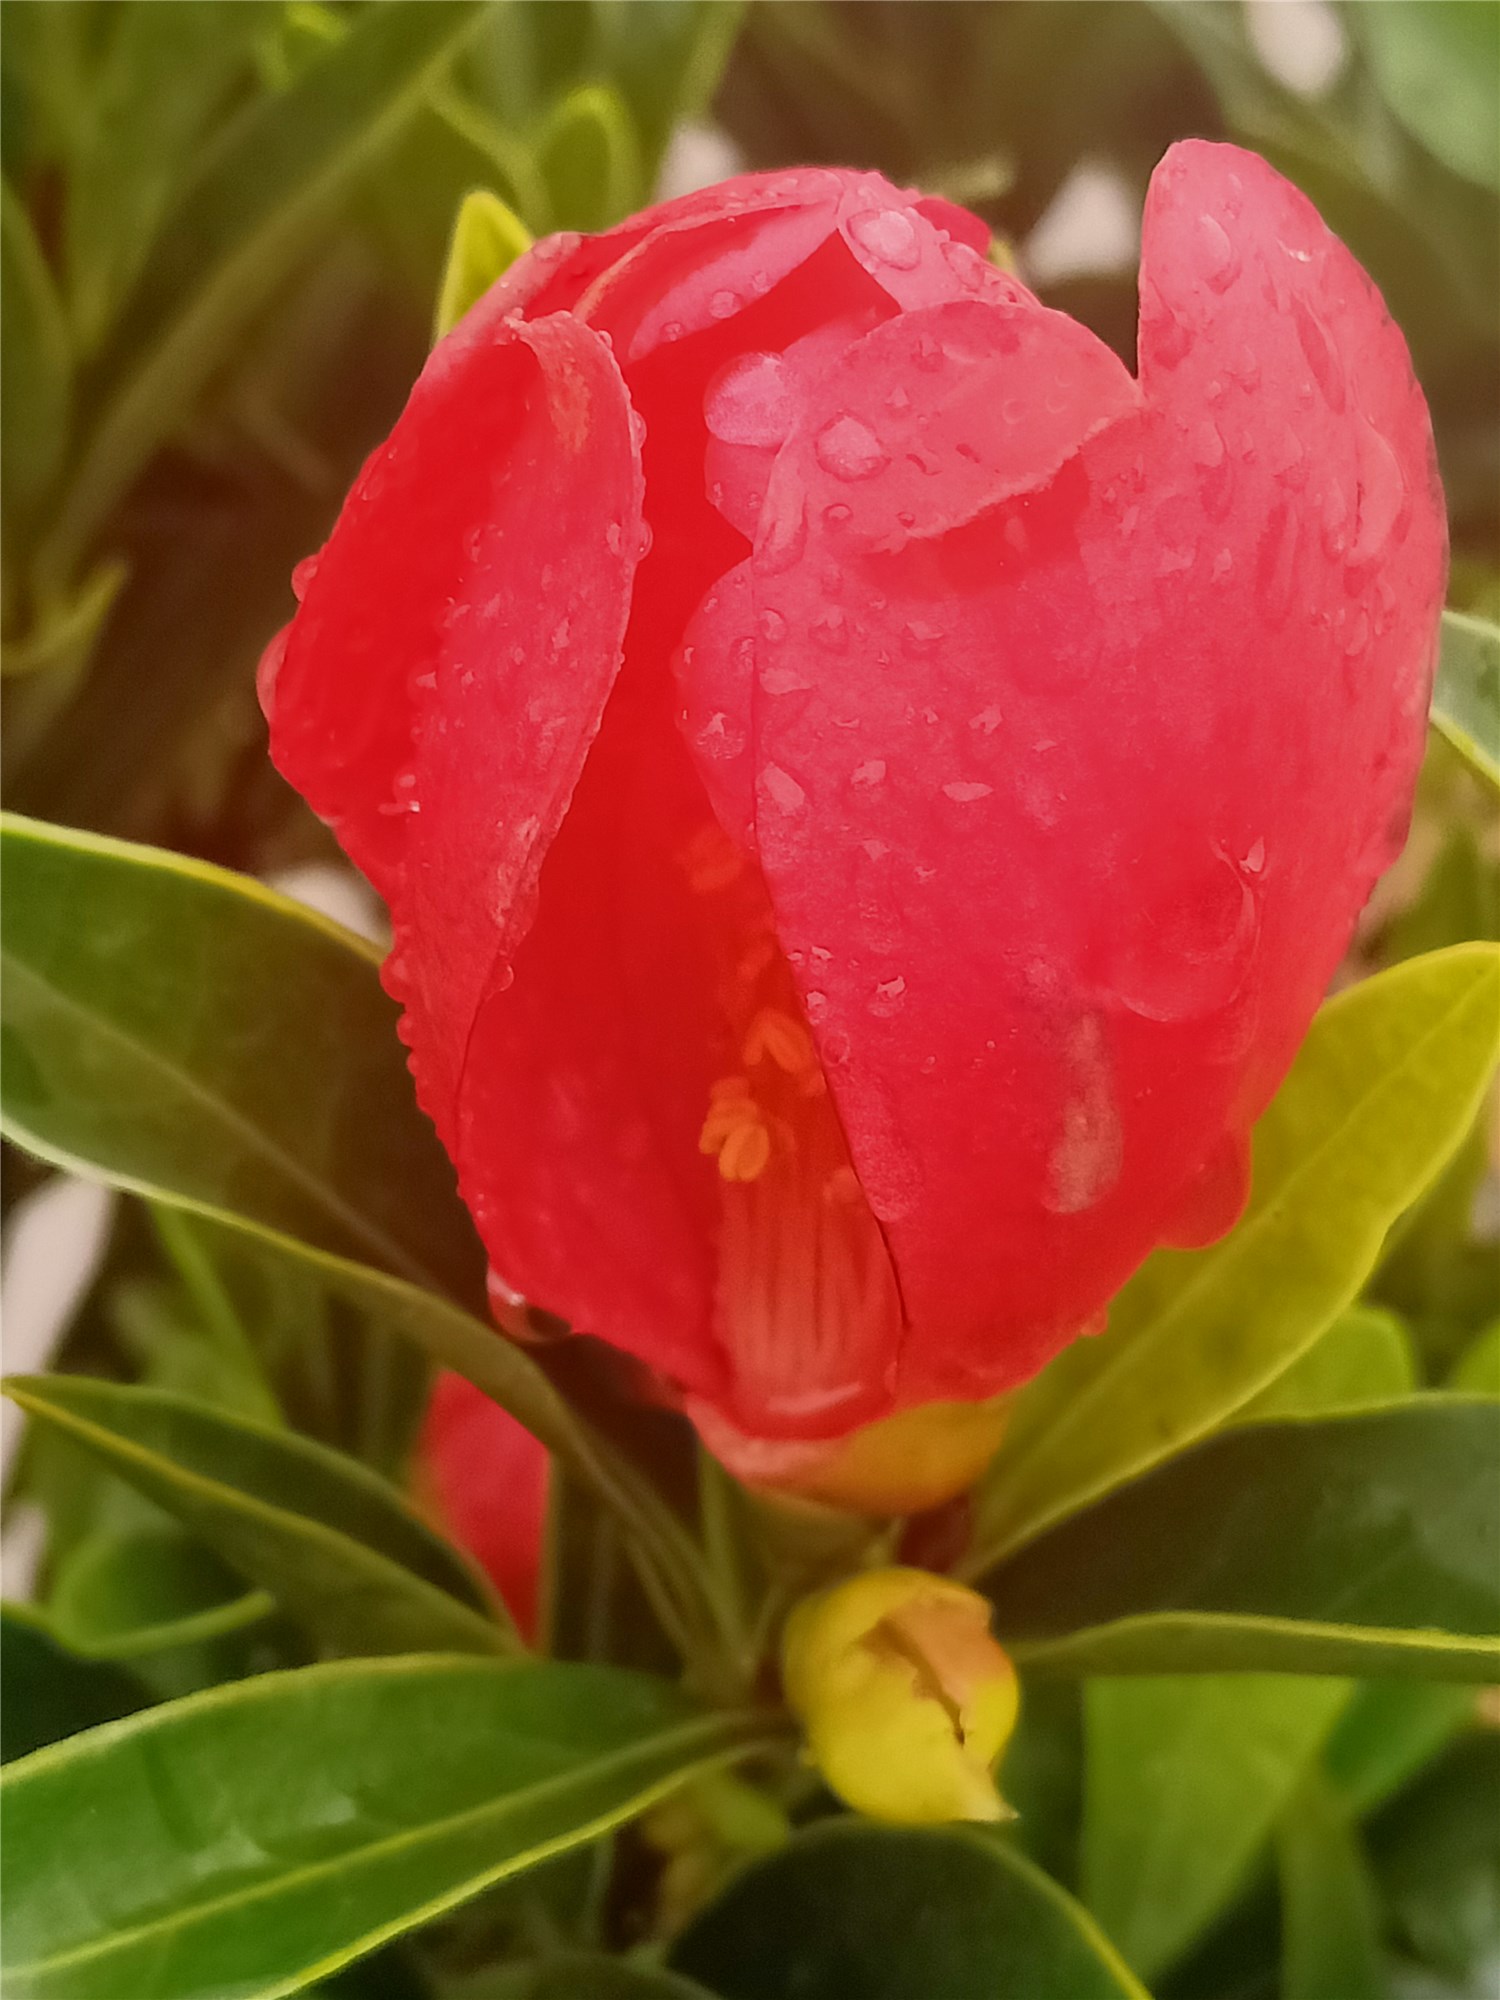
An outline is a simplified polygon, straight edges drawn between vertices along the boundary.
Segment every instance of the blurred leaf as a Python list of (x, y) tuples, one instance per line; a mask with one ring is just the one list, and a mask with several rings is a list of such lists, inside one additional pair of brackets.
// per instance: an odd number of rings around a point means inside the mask
[(80, 351), (92, 351), (149, 251), (159, 222), (213, 116), (224, 108), (235, 74), (246, 62), (251, 45), (277, 10), (265, 0), (240, 0), (228, 9), (218, 0), (176, 0), (166, 7), (149, 0), (126, 0), (108, 10), (107, 40), (91, 82), (89, 115), (70, 165), (65, 221), (65, 252), (71, 317)]
[(608, 85), (588, 84), (572, 92), (549, 117), (537, 140), (537, 158), (551, 191), (553, 211), (561, 228), (598, 231), (624, 218), (645, 202), (648, 190), (640, 149), (627, 104)]
[(416, 1515), (386, 1483), (361, 1465), (291, 1433), (266, 1429), (161, 1392), (71, 1376), (11, 1378), (6, 1390), (33, 1418), (65, 1431), (242, 1573), (275, 1595), (291, 1614), (340, 1652), (387, 1652), (442, 1647), (455, 1651), (499, 1652), (519, 1643), (461, 1558)]
[(129, 1532), (94, 1534), (71, 1551), (60, 1569), (48, 1599), (47, 1616), (55, 1634), (69, 1650), (85, 1659), (124, 1660), (213, 1639), (265, 1620), (276, 1606), (265, 1590), (250, 1590), (206, 1549), (174, 1530), (143, 1527)]
[(1462, 1354), (1447, 1385), (1456, 1392), (1500, 1396), (1500, 1319), (1483, 1331)]
[(1486, 1399), (1427, 1394), (1381, 1409), (1316, 1420), (1288, 1419), (1228, 1429), (1093, 1506), (987, 1573), (985, 1587), (997, 1606), (999, 1635), (1027, 1671), (1070, 1674), (1248, 1672), (1407, 1674), (1442, 1680), (1484, 1680), (1500, 1673), (1500, 1406)]
[(1409, 1681), (1370, 1681), (1360, 1687), (1337, 1723), (1326, 1747), (1325, 1766), (1329, 1777), (1352, 1811), (1364, 1815), (1411, 1780), (1454, 1735), (1473, 1720), (1477, 1697), (1473, 1687)]
[(1001, 1994), (1032, 2000), (1147, 2000), (1143, 1990), (1084, 1911), (1059, 1886), (1014, 1849), (990, 1834), (958, 1829), (896, 1829), (837, 1819), (804, 1832), (773, 1856), (748, 1868), (688, 1929), (671, 1950), (670, 1964), (729, 2000), (990, 2000)]
[(1500, 1733), (1468, 1734), (1412, 1786), (1393, 1799), (1368, 1827), (1368, 1849), (1387, 1914), (1388, 1926), (1402, 1945), (1419, 1959), (1455, 1978), (1476, 1977), (1500, 1950), (1500, 1757)]
[(231, 1990), (238, 2000), (273, 2000), (548, 1856), (598, 1836), (699, 1770), (767, 1743), (766, 1725), (740, 1716), (702, 1716), (665, 1683), (604, 1669), (435, 1658), (342, 1663), (244, 1680), (79, 1738), (10, 1767), (3, 1778), (8, 2000), (194, 2000)]
[(106, 620), (128, 576), (127, 565), (118, 558), (104, 558), (74, 591), (31, 608), (34, 614), (26, 636), (5, 645), (2, 671), (8, 676), (44, 674), (56, 676), (61, 685), (48, 700), (49, 713), (71, 690), (73, 680), (87, 665)]
[(1281, 1375), (1237, 1413), (1236, 1422), (1254, 1421), (1271, 1417), (1322, 1414), (1399, 1400), (1417, 1388), (1415, 1357), (1405, 1328), (1393, 1313), (1358, 1304), (1341, 1313), (1324, 1334)]
[(1255, 1130), (1253, 1191), (1245, 1217), (1226, 1238), (1201, 1252), (1157, 1251), (1116, 1298), (1107, 1334), (1067, 1348), (1019, 1398), (1008, 1437), (981, 1493), (971, 1573), (982, 1569), (1041, 1530), (1213, 1429), (1297, 1359), (1351, 1301), (1373, 1266), (1388, 1228), (1434, 1178), (1468, 1131), (1500, 1047), (1500, 952), (1487, 945), (1463, 945), (1394, 967), (1339, 995), (1319, 1012), (1285, 1083)]
[(1077, 1682), (1041, 1679), (1026, 1686), (1018, 1720), (998, 1772), (999, 1793), (1018, 1815), (1011, 1833), (1032, 1860), (1066, 1887), (1077, 1889), (1078, 1849), (1081, 1823), (1084, 1744), (1081, 1687)]
[(1387, 2000), (1388, 1991), (1376, 1899), (1358, 1837), (1336, 1795), (1314, 1772), (1305, 1777), (1277, 1829), (1277, 1856), (1282, 1900), (1283, 1956), (1282, 2000)]
[(531, 246), (531, 234), (511, 209), (488, 189), (476, 189), (465, 197), (455, 220), (436, 313), (435, 334), (438, 339), (451, 330), (485, 291)]
[(129, 1674), (112, 1665), (82, 1660), (62, 1646), (31, 1607), (6, 1604), (0, 1614), (0, 1762), (7, 1763), (70, 1735), (135, 1711), (147, 1701), (146, 1690)]
[(232, 353), (243, 330), (315, 241), (329, 210), (420, 104), (428, 84), (482, 18), (477, 0), (387, 0), (356, 15), (349, 31), (284, 92), (262, 97), (238, 120), (169, 218), (121, 323), (119, 346), (134, 359), (110, 392), (103, 416), (87, 444), (43, 553), (47, 574), (58, 580), (71, 574), (102, 522), (154, 452), (181, 422), (205, 384)]
[[(1500, 786), (1500, 628), (1490, 620), (1452, 611), (1443, 612), (1442, 641), (1432, 712), (1433, 722), (1475, 768), (1494, 785)], [(1485, 11), (1482, 0), (1473, 11)], [(1441, 4), (1441, 0), (1426, 0), (1426, 4)]]
[(0, 830), (4, 867), (4, 1117), (11, 1137), (60, 1165), (84, 1162), (142, 1193), (163, 1186), (415, 1279), (476, 1296), (478, 1251), (435, 1136), (416, 1108), (396, 1031), (396, 1011), (378, 987), (373, 948), (255, 883), (183, 858), (7, 817)]
[(627, 1963), (615, 1957), (571, 1954), (548, 1958), (538, 1963), (501, 1969), (472, 1987), (466, 1984), (452, 2000), (714, 2000), (708, 1989), (675, 1973)]
[(27, 214), (8, 183), (0, 184), (0, 295), (3, 299), (3, 339), (0, 343), (0, 469), (7, 522), (7, 562), (15, 558), (9, 544), (12, 525), (30, 515), (52, 485), (67, 447), (70, 414), (72, 362), (62, 308)]
[(1238, 1890), (1348, 1697), (1347, 1682), (1245, 1674), (1229, 1677), (1092, 1680), (1084, 1691), (1086, 1745), (1082, 1865), (1083, 1898), (1123, 1954), (1143, 1977), (1152, 1979), (1181, 1954)]
[(1342, 15), (1369, 58), (1387, 102), (1411, 133), (1455, 172), (1488, 188), (1500, 184), (1500, 95), (1495, 80), (1500, 74), (1500, 11), (1491, 0), (1388, 0), (1388, 4), (1347, 6)]

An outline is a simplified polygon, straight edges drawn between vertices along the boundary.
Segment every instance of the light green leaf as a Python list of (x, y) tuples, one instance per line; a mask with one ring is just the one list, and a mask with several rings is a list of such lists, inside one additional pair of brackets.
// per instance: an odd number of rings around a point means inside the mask
[(65, 1432), (247, 1577), (275, 1595), (289, 1612), (340, 1652), (394, 1652), (439, 1646), (456, 1651), (498, 1652), (516, 1644), (514, 1633), (462, 1558), (427, 1527), (388, 1484), (356, 1462), (290, 1432), (257, 1425), (167, 1393), (71, 1376), (11, 1378), (6, 1391), (33, 1417)]
[(1490, 620), (1453, 611), (1443, 612), (1442, 639), (1431, 720), (1479, 773), (1500, 787), (1500, 629)]
[(531, 246), (532, 238), (524, 223), (498, 196), (486, 189), (475, 189), (464, 198), (455, 220), (436, 313), (435, 334), (439, 339), (451, 330), (484, 292)]
[(178, 856), (6, 816), (0, 825), (3, 866), (3, 1111), (8, 1136), (57, 1165), (89, 1162), (118, 1184), (149, 1194), (161, 1186), (424, 1283), (476, 1297), (480, 1254), (436, 1138), (416, 1108), (396, 1029), (396, 1010), (379, 988), (374, 949), (250, 880)]
[(1028, 1671), (1069, 1674), (1271, 1672), (1418, 1676), (1449, 1681), (1500, 1676), (1500, 1405), (1489, 1399), (1427, 1394), (1394, 1405), (1317, 1420), (1287, 1419), (1229, 1428), (1056, 1528), (987, 1574), (985, 1586), (997, 1607), (997, 1630)]
[(7, 514), (25, 515), (34, 509), (52, 484), (67, 446), (72, 386), (72, 362), (62, 307), (26, 211), (7, 182), (0, 185), (0, 296), (3, 300), (3, 338), (0, 342), (0, 470)]
[(1202, 1252), (1157, 1251), (1115, 1300), (1108, 1333), (1067, 1349), (1019, 1398), (1010, 1433), (981, 1493), (974, 1549), (965, 1567), (972, 1575), (1070, 1513), (1214, 1429), (1290, 1366), (1352, 1301), (1375, 1262), (1389, 1226), (1435, 1178), (1471, 1124), (1500, 1047), (1500, 949), (1467, 943), (1406, 962), (1343, 993), (1321, 1010), (1280, 1092), (1256, 1129), (1252, 1196), (1245, 1217), (1226, 1238)]
[(1406, 4), (1354, 5), (1343, 15), (1370, 62), (1387, 103), (1409, 131), (1451, 170), (1485, 187), (1500, 187), (1500, 41), (1500, 11), (1491, 0), (1407, 0)]
[(72, 1739), (8, 1767), (0, 1786), (7, 1893), (7, 2000), (194, 2000), (231, 1992), (237, 2000), (276, 2000), (498, 1881), (607, 1831), (697, 1771), (775, 1741), (774, 1730), (746, 1716), (703, 1716), (665, 1683), (608, 1669), (413, 1657), (313, 1667), (234, 1683)]
[(1230, 1678), (1095, 1680), (1085, 1688), (1086, 1761), (1081, 1859), (1083, 1898), (1131, 1964), (1149, 1981), (1176, 1959), (1230, 1900), (1243, 1881), (1349, 1695), (1346, 1682), (1238, 1674)]
[(1280, 1376), (1236, 1414), (1237, 1423), (1283, 1416), (1321, 1415), (1399, 1400), (1417, 1388), (1416, 1362), (1409, 1336), (1399, 1317), (1381, 1309), (1356, 1304), (1339, 1315), (1320, 1338)]
[(216, 1639), (264, 1620), (275, 1608), (275, 1599), (265, 1590), (251, 1590), (206, 1549), (171, 1528), (142, 1527), (122, 1532), (96, 1531), (67, 1553), (47, 1602), (47, 1618), (56, 1637), (81, 1659), (127, 1660)]
[(137, 358), (114, 388), (86, 448), (44, 552), (48, 576), (67, 579), (108, 513), (156, 450), (182, 421), (205, 384), (231, 356), (242, 330), (311, 247), (330, 210), (421, 104), (428, 85), (483, 17), (476, 0), (386, 0), (357, 14), (348, 32), (286, 90), (257, 99), (214, 153), (165, 228), (121, 324), (119, 344)]
[(1358, 1836), (1337, 1796), (1316, 1772), (1308, 1773), (1281, 1820), (1276, 1841), (1281, 1893), (1283, 1953), (1281, 1996), (1287, 2000), (1387, 2000), (1388, 1991), (1379, 1912)]
[(553, 210), (561, 227), (589, 231), (607, 227), (631, 213), (647, 196), (640, 146), (627, 104), (608, 85), (592, 83), (580, 86), (558, 105), (537, 139), (536, 157), (549, 186)]
[(1473, 1340), (1461, 1355), (1453, 1371), (1449, 1385), (1456, 1392), (1500, 1396), (1500, 1320), (1496, 1320)]
[(736, 1877), (725, 1893), (695, 1920), (669, 1955), (672, 1966), (731, 2000), (995, 2000), (1149, 2000), (1105, 1936), (1066, 1891), (1011, 1846), (992, 1835), (967, 1829), (894, 1829), (846, 1819), (823, 1822)]

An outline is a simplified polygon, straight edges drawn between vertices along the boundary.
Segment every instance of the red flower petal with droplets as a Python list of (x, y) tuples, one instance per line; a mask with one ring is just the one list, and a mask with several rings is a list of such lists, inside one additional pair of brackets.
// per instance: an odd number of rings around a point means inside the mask
[(1252, 154), (1190, 142), (1157, 169), (1144, 223), (1139, 374), (982, 259), (982, 224), (867, 175), (820, 169), (747, 177), (632, 219), (604, 237), (539, 244), (435, 353), (391, 439), (362, 475), (265, 675), (274, 753), (390, 902), (414, 1071), (504, 1283), (646, 1362), (727, 1452), (762, 1470), (899, 1410), (1004, 1391), (1088, 1325), (1154, 1244), (1203, 1241), (1230, 1225), (1244, 1196), (1248, 1131), (1288, 1065), (1372, 884), (1399, 846), (1420, 751), (1446, 550), (1427, 414), (1402, 341), (1368, 280), (1303, 198)]

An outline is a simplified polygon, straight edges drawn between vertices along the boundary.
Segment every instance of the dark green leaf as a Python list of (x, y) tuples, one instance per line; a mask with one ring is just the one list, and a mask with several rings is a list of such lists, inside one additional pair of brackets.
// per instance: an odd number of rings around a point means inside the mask
[(1345, 1682), (1271, 1675), (1090, 1681), (1084, 1693), (1087, 1750), (1082, 1850), (1082, 1892), (1088, 1905), (1131, 1964), (1149, 1980), (1170, 1965), (1223, 1908), (1241, 1885), (1349, 1694)]
[(731, 2000), (948, 2000), (995, 2000), (999, 1994), (1034, 2000), (1147, 2000), (1142, 1989), (1083, 1910), (1054, 1881), (995, 1836), (957, 1829), (899, 1830), (844, 1820), (813, 1827), (770, 1858), (747, 1869), (690, 1927), (671, 1952), (671, 1965)]
[(1464, 1736), (1420, 1780), (1396, 1796), (1368, 1826), (1368, 1849), (1391, 1929), (1408, 1952), (1456, 1979), (1474, 1979), (1478, 1992), (1482, 1970), (1500, 1951), (1500, 1734), (1488, 1731)]
[(377, 1944), (553, 1854), (596, 1837), (700, 1770), (766, 1742), (766, 1728), (743, 1717), (703, 1716), (665, 1683), (604, 1669), (430, 1658), (343, 1663), (245, 1680), (79, 1737), (8, 1768), (2, 1783), (9, 2000), (203, 2000), (209, 1993), (264, 2000), (292, 1992)]
[(1442, 623), (1442, 643), (1432, 710), (1433, 721), (1476, 770), (1500, 787), (1500, 629), (1490, 620), (1446, 610)]
[(1407, 962), (1344, 993), (1321, 1010), (1280, 1092), (1256, 1129), (1253, 1191), (1245, 1218), (1224, 1240), (1200, 1252), (1158, 1251), (1115, 1299), (1108, 1333), (1065, 1350), (1019, 1398), (1008, 1437), (983, 1491), (971, 1570), (977, 1571), (1082, 1505), (1213, 1429), (1293, 1363), (1352, 1300), (1374, 1263), (1389, 1226), (1434, 1178), (1468, 1131), (1500, 1047), (1500, 950), (1470, 943)]
[(440, 1646), (457, 1651), (499, 1651), (516, 1642), (463, 1560), (408, 1508), (394, 1489), (366, 1468), (293, 1433), (265, 1428), (166, 1393), (70, 1376), (15, 1378), (6, 1387), (33, 1417), (68, 1433), (247, 1577), (273, 1593), (290, 1613), (338, 1650), (392, 1652)]
[(1317, 1420), (1282, 1420), (1227, 1430), (1060, 1526), (988, 1574), (1000, 1635), (1030, 1671), (1094, 1674), (1249, 1672), (1405, 1674), (1452, 1680), (1493, 1678), (1500, 1670), (1500, 1408), (1489, 1400), (1434, 1394), (1382, 1409)]
[(1282, 1900), (1283, 1954), (1282, 2000), (1387, 2000), (1388, 1991), (1376, 1899), (1358, 1837), (1336, 1793), (1314, 1772), (1306, 1777), (1277, 1828), (1277, 1854)]
[(31, 1607), (6, 1604), (0, 1617), (0, 1761), (7, 1763), (66, 1737), (133, 1712), (148, 1701), (146, 1690), (133, 1676), (113, 1665), (82, 1660), (62, 1646)]
[(166, 1189), (425, 1283), (475, 1295), (479, 1252), (436, 1138), (416, 1108), (396, 1031), (396, 1012), (379, 987), (373, 951), (345, 932), (249, 880), (178, 856), (8, 817), (0, 830), (4, 885), (3, 1108), (8, 1135), (57, 1165), (86, 1166), (142, 1193)]
[(675, 1973), (631, 1965), (618, 1958), (570, 1954), (500, 1971), (471, 1990), (466, 1987), (453, 2000), (716, 2000), (706, 1988)]
[(1338, 1722), (1325, 1748), (1325, 1766), (1329, 1777), (1351, 1809), (1360, 1815), (1373, 1809), (1412, 1779), (1451, 1739), (1475, 1719), (1477, 1695), (1471, 1686), (1409, 1680), (1377, 1681), (1362, 1684)]
[(142, 1527), (122, 1533), (96, 1532), (70, 1551), (60, 1568), (47, 1603), (47, 1617), (58, 1638), (76, 1655), (99, 1660), (125, 1660), (218, 1638), (262, 1621), (274, 1610), (274, 1600), (265, 1590), (251, 1590), (206, 1549), (171, 1528)]

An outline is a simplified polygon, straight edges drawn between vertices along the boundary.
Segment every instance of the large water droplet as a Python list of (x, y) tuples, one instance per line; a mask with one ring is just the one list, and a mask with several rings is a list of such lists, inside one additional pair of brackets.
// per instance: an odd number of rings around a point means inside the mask
[(1349, 561), (1357, 566), (1371, 561), (1386, 548), (1405, 504), (1406, 485), (1399, 461), (1387, 438), (1362, 419), (1357, 434), (1359, 492), (1357, 510), (1357, 527), (1353, 545), (1349, 551)]
[(956, 803), (965, 804), (975, 802), (991, 795), (993, 788), (985, 783), (974, 781), (952, 781), (941, 787), (945, 796)]
[(704, 757), (715, 762), (728, 761), (739, 756), (745, 749), (747, 741), (746, 731), (739, 724), (732, 722), (723, 711), (713, 713), (693, 739), (697, 748)]
[(788, 629), (786, 618), (774, 608), (766, 608), (760, 615), (758, 622), (761, 635), (767, 642), (775, 644), (785, 640)]
[(707, 309), (710, 317), (715, 320), (725, 320), (731, 317), (740, 309), (741, 301), (739, 295), (732, 290), (725, 288), (713, 292), (708, 301)]
[(776, 696), (809, 691), (814, 684), (794, 667), (767, 667), (759, 676), (760, 684), (766, 693)]
[(316, 576), (320, 559), (320, 553), (314, 553), (297, 563), (291, 572), (291, 589), (299, 603), (303, 601)]
[(842, 609), (837, 606), (830, 606), (811, 622), (810, 632), (813, 639), (824, 651), (837, 654), (847, 651), (849, 642), (847, 620)]
[(908, 213), (893, 208), (862, 211), (850, 219), (849, 230), (856, 243), (875, 261), (900, 270), (914, 269), (920, 261), (921, 250), (917, 225)]
[(858, 766), (851, 774), (850, 784), (862, 787), (874, 787), (885, 781), (887, 767), (883, 759), (872, 759)]
[(1343, 372), (1326, 329), (1313, 308), (1301, 294), (1294, 293), (1291, 302), (1292, 313), (1301, 346), (1309, 368), (1329, 408), (1336, 414), (1342, 413), (1347, 402)]
[(1141, 330), (1150, 346), (1153, 359), (1168, 370), (1177, 367), (1186, 356), (1192, 343), (1191, 332), (1164, 298), (1159, 289), (1148, 277), (1141, 280)]
[(877, 1018), (892, 1018), (901, 1010), (906, 992), (906, 979), (898, 975), (878, 983), (868, 999), (867, 1006), (871, 1015)]
[(1284, 623), (1291, 609), (1297, 570), (1297, 554), (1300, 529), (1299, 511), (1282, 499), (1273, 508), (1263, 529), (1257, 553), (1255, 581), (1258, 601), (1267, 620), (1275, 627)]
[(784, 359), (775, 353), (754, 352), (738, 356), (714, 379), (705, 395), (705, 419), (710, 433), (729, 444), (769, 447), (781, 444), (792, 429), (796, 415), (796, 400)]
[(1194, 878), (1183, 882), (1153, 907), (1139, 913), (1121, 938), (1108, 971), (1108, 980), (1125, 1008), (1143, 1018), (1161, 1023), (1199, 1019), (1230, 1004), (1244, 985), (1259, 935), (1259, 906), (1255, 888), (1225, 855), (1216, 851)]
[(1070, 1034), (1064, 1056), (1069, 1090), (1063, 1106), (1060, 1134), (1050, 1154), (1042, 1198), (1044, 1206), (1053, 1214), (1074, 1215), (1094, 1206), (1118, 1182), (1123, 1158), (1123, 1134), (1108, 1053), (1100, 1020), (1091, 1014), (1080, 1021)]
[(789, 816), (799, 812), (806, 805), (806, 792), (793, 776), (777, 764), (767, 763), (761, 771), (761, 784), (766, 795), (781, 813)]
[(1220, 220), (1209, 212), (1200, 215), (1198, 227), (1200, 262), (1205, 280), (1214, 291), (1222, 293), (1232, 284), (1240, 269), (1239, 257), (1231, 238)]
[(878, 474), (889, 462), (888, 455), (873, 431), (860, 419), (847, 414), (830, 421), (818, 434), (814, 442), (814, 451), (820, 465), (832, 476), (847, 481), (856, 481)]

